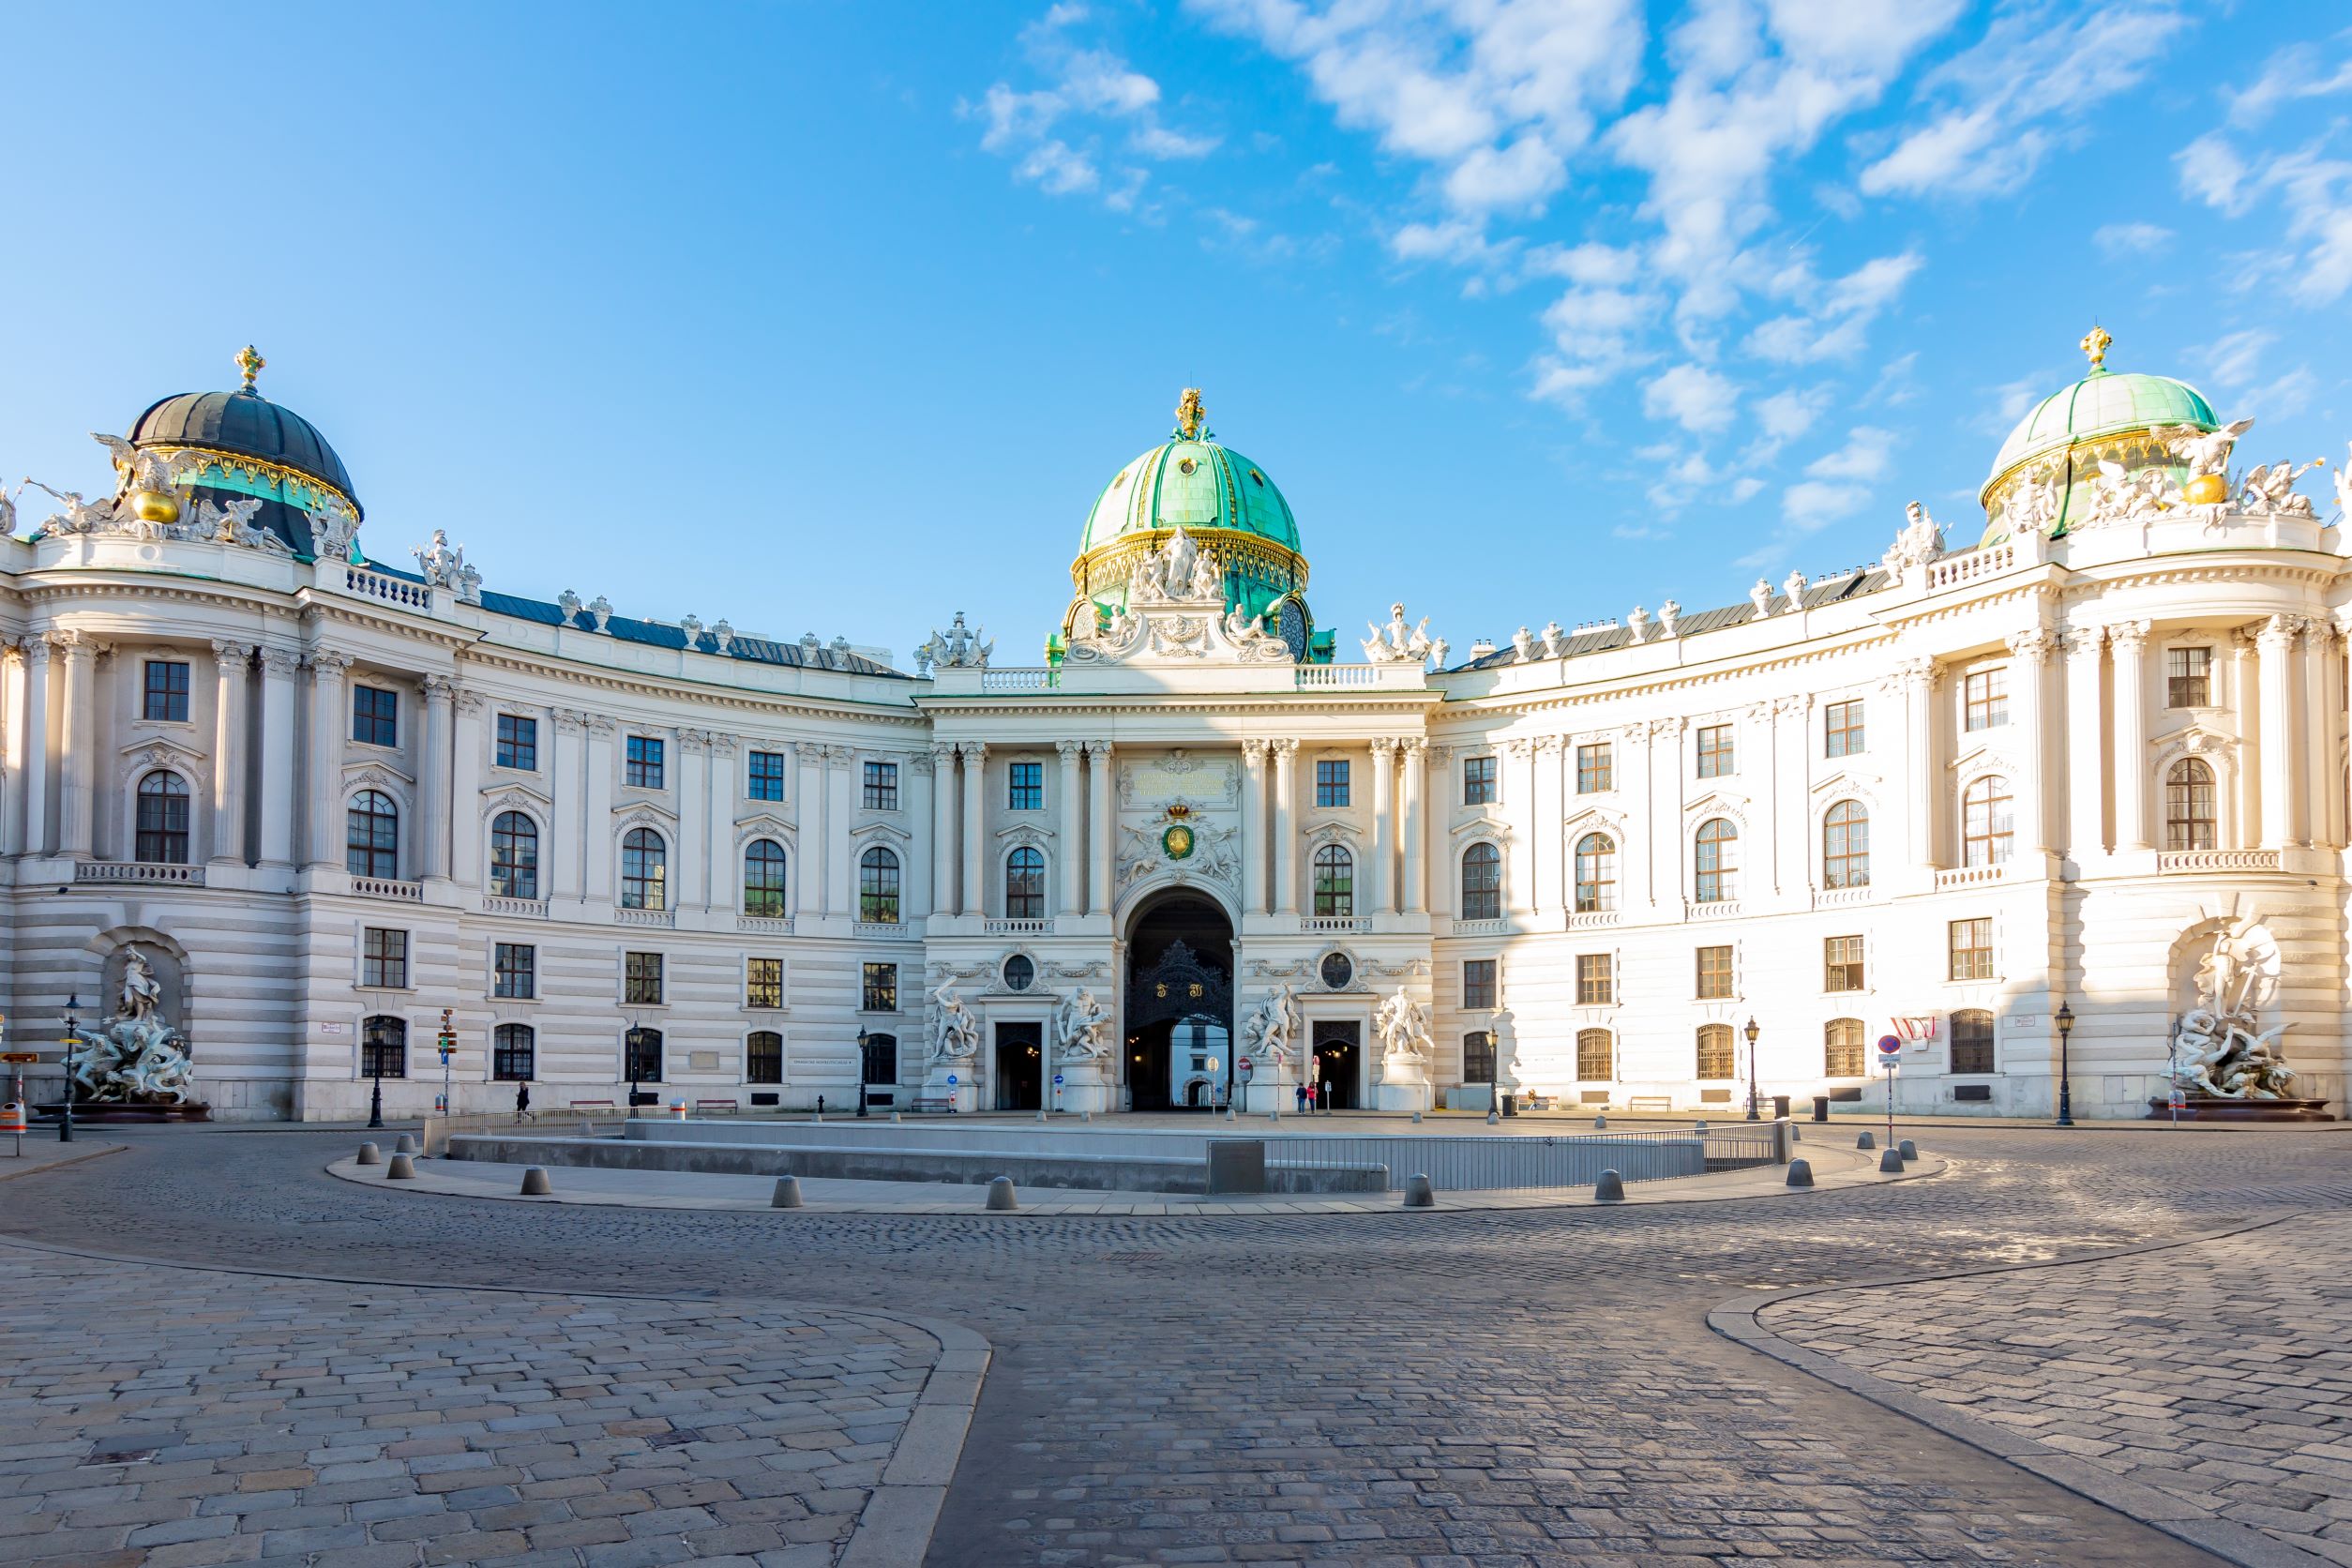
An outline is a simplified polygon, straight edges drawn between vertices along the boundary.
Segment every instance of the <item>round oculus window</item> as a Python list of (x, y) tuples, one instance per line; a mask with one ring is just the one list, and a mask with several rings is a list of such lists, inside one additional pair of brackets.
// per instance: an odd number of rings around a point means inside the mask
[(1014, 991), (1026, 991), (1034, 981), (1035, 972), (1033, 961), (1025, 955), (1015, 954), (1005, 960), (1002, 971), (1003, 980), (1007, 988)]
[(1353, 977), (1353, 964), (1345, 953), (1334, 951), (1324, 956), (1319, 964), (1319, 977), (1327, 988), (1335, 990), (1345, 988)]

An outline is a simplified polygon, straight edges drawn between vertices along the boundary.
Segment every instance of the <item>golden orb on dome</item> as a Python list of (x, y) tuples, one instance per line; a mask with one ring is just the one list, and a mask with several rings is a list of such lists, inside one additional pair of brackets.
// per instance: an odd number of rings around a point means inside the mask
[(168, 524), (177, 521), (180, 516), (180, 505), (171, 495), (144, 490), (131, 493), (129, 500), (132, 512), (142, 521), (154, 524)]
[(2229, 499), (2229, 489), (2226, 479), (2219, 474), (2207, 474), (2194, 476), (2183, 485), (2181, 494), (2183, 504), (2191, 505), (2217, 505), (2225, 504)]

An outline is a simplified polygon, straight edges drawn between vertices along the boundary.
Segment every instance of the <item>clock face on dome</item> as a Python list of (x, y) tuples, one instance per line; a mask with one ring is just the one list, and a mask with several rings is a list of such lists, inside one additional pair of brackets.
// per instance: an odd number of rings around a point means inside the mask
[(1294, 598), (1284, 598), (1280, 604), (1277, 621), (1276, 633), (1287, 647), (1295, 662), (1304, 663), (1307, 657), (1309, 628), (1304, 607)]

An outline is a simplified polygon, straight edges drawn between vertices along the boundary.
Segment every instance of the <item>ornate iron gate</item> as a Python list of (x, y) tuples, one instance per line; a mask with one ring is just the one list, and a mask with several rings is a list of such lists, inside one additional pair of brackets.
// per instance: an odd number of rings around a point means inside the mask
[(1182, 941), (1175, 941), (1151, 970), (1130, 975), (1124, 1023), (1128, 1031), (1137, 1031), (1154, 1023), (1194, 1018), (1209, 1018), (1230, 1032), (1233, 1023), (1230, 980), (1226, 973), (1207, 964)]

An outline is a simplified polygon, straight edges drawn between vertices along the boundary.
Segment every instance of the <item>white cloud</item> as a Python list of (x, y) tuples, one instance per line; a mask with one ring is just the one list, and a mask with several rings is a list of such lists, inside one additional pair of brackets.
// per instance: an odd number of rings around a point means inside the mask
[(1566, 182), (1565, 163), (1539, 136), (1529, 134), (1501, 150), (1480, 146), (1467, 155), (1445, 179), (1444, 188), (1449, 204), (1458, 210), (1471, 212), (1534, 209)]
[(1212, 135), (1187, 135), (1155, 124), (1149, 124), (1138, 128), (1130, 136), (1129, 144), (1141, 155), (1162, 160), (1186, 160), (1205, 158), (1221, 144), (1221, 139)]
[(1546, 246), (1530, 253), (1527, 267), (1529, 274), (1557, 276), (1580, 285), (1617, 287), (1630, 282), (1639, 274), (1640, 259), (1637, 249), (1590, 242), (1571, 247)]
[(2309, 44), (2296, 44), (2272, 53), (2258, 80), (2247, 88), (2224, 94), (2229, 103), (2228, 116), (2232, 124), (2249, 128), (2259, 124), (2282, 104), (2352, 91), (2352, 56), (2330, 68), (2320, 62), (2318, 51)]
[(1059, 195), (1093, 190), (1100, 184), (1099, 172), (1090, 160), (1059, 140), (1048, 140), (1029, 150), (1016, 166), (1017, 177), (1034, 183), (1048, 194)]
[(1643, 412), (1652, 418), (1670, 418), (1690, 431), (1704, 432), (1721, 430), (1731, 422), (1740, 388), (1725, 376), (1698, 365), (1687, 362), (1671, 367), (1643, 384)]
[(2234, 218), (2253, 214), (2270, 223), (2284, 239), (2253, 255), (2244, 282), (2282, 286), (2290, 297), (2306, 306), (2330, 305), (2352, 290), (2352, 162), (2322, 156), (2316, 144), (2293, 151), (2258, 153), (2250, 159), (2215, 132), (2194, 141), (2175, 158), (2182, 191)]
[(2114, 260), (2135, 254), (2151, 254), (2164, 249), (2175, 236), (2172, 230), (2148, 222), (2122, 222), (2103, 225), (2092, 234), (2093, 244), (2107, 259)]
[(2275, 334), (2259, 328), (2236, 331), (2189, 352), (2191, 362), (2198, 366), (2204, 378), (2218, 389), (2243, 389), (2256, 378), (2261, 354), (2276, 340)]
[(1794, 269), (1782, 287), (1812, 301), (1811, 310), (1779, 316), (1762, 324), (1751, 332), (1745, 345), (1749, 352), (1781, 364), (1803, 364), (1853, 357), (1865, 344), (1868, 328), (1923, 264), (1915, 250), (1876, 259), (1824, 286), (1814, 283), (1807, 269)]
[(1829, 388), (1819, 387), (1805, 391), (1787, 389), (1760, 400), (1756, 406), (1758, 424), (1765, 435), (1776, 444), (1799, 438), (1808, 430), (1829, 405), (1832, 394)]
[(1850, 429), (1846, 445), (1808, 463), (1804, 473), (1814, 479), (1872, 482), (1885, 477), (1892, 466), (1892, 450), (1897, 439), (1892, 432), (1877, 427), (1860, 426)]
[[(1859, 511), (1868, 502), (1868, 490), (1857, 485), (1802, 480), (1782, 490), (1783, 518), (1790, 529), (1802, 534), (1811, 534)], [(1754, 557), (1747, 564), (1756, 564)]]
[[(1099, 140), (1079, 123), (1088, 120), (1126, 125), (1128, 150), (1143, 158), (1161, 161), (1203, 158), (1220, 143), (1217, 136), (1182, 132), (1163, 125), (1158, 116), (1160, 83), (1108, 49), (1079, 47), (1069, 40), (1069, 30), (1089, 19), (1085, 6), (1057, 3), (1020, 34), (1023, 47), (1033, 64), (1051, 78), (1050, 85), (1022, 92), (1001, 81), (988, 87), (978, 105), (958, 104), (959, 113), (983, 120), (981, 148), (1012, 159), (1015, 177), (1055, 196), (1103, 190)], [(1112, 210), (1132, 211), (1149, 176), (1146, 171), (1128, 167), (1101, 198)]]
[(1455, 219), (1434, 224), (1418, 222), (1405, 224), (1389, 237), (1391, 252), (1403, 261), (1439, 260), (1463, 265), (1497, 265), (1509, 255), (1515, 244), (1498, 245), (1488, 242), (1482, 224), (1467, 219)]

